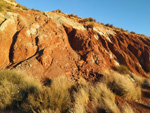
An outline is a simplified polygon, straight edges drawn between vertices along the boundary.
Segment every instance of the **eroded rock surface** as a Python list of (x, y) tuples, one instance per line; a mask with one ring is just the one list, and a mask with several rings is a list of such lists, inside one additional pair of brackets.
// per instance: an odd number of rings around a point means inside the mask
[(20, 69), (38, 77), (49, 77), (58, 76), (62, 74), (69, 76), (83, 76), (86, 78), (95, 77), (99, 74), (105, 69), (110, 69), (114, 66), (121, 65), (121, 64), (125, 65), (133, 72), (143, 76), (147, 76), (145, 72), (150, 72), (150, 39), (144, 36), (133, 34), (113, 28), (110, 28), (100, 24), (96, 23), (93, 30), (84, 28), (84, 24), (69, 18), (69, 17), (58, 14), (57, 13), (49, 12), (41, 13), (43, 12), (23, 11), (16, 11), (18, 12), (6, 13), (0, 13), (0, 18), (0, 69), (14, 69), (12, 68)]

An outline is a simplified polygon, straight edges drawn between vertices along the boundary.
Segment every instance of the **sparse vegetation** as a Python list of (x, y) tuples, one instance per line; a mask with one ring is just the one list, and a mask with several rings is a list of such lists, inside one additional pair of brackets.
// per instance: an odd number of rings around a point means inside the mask
[(51, 11), (53, 12), (60, 13), (64, 13), (59, 9), (55, 10)]
[(132, 31), (129, 33), (133, 34), (137, 34), (135, 32)]
[(70, 14), (67, 16), (70, 18), (74, 17), (72, 18), (76, 18), (81, 19), (83, 18), (76, 16), (78, 15)]
[(28, 10), (29, 9), (25, 6), (20, 7), (24, 10)]
[(40, 84), (37, 82), (33, 82), (35, 81), (27, 77), (21, 73), (20, 73), (13, 71), (0, 71), (0, 109), (3, 110), (7, 108), (17, 108), (18, 105), (22, 103), (29, 93), (32, 93), (36, 91), (34, 90), (39, 90), (40, 88)]
[(85, 18), (79, 21), (80, 22), (96, 22), (96, 20), (91, 17), (89, 18)]
[(105, 83), (97, 83), (94, 87), (90, 88), (90, 92), (93, 105), (93, 107), (99, 108), (100, 106), (100, 108), (105, 110), (106, 112), (111, 113), (120, 113), (120, 111), (115, 103), (115, 96), (107, 86)]
[(92, 29), (92, 31), (94, 27), (94, 23), (91, 23), (87, 25), (84, 27), (88, 29), (86, 30)]
[(107, 24), (109, 23), (105, 24), (105, 26), (113, 28), (114, 26), (111, 24)]
[(105, 81), (108, 86), (115, 94), (120, 96), (126, 99), (132, 100), (137, 101), (135, 100), (140, 100), (142, 95), (141, 91), (141, 87), (134, 82), (128, 74), (124, 75), (120, 74), (116, 72), (112, 71), (113, 72), (109, 72), (109, 74), (106, 74), (103, 81)]
[(33, 11), (40, 12), (40, 10), (37, 10), (33, 8), (31, 10)]
[[(20, 8), (24, 10), (28, 10), (28, 8), (19, 4), (18, 4), (15, 6), (12, 5), (8, 3), (3, 0), (0, 0), (0, 11), (11, 11), (20, 9)], [(13, 0), (11, 0), (11, 2), (16, 2)]]
[(38, 91), (32, 94), (29, 94), (26, 100), (22, 105), (22, 106), (26, 112), (31, 112), (33, 111), (38, 112), (40, 113), (42, 110), (49, 109), (56, 111), (56, 110), (62, 112), (63, 112), (69, 109), (69, 105), (71, 104), (71, 100), (69, 90), (74, 84), (74, 82), (70, 79), (67, 78), (63, 76), (53, 79), (51, 84), (50, 87), (44, 87), (44, 89), (40, 91)]
[(73, 113), (84, 113), (89, 112), (89, 103), (91, 106), (93, 111), (97, 112), (100, 110), (110, 113), (121, 113), (119, 112), (127, 113), (128, 111), (132, 111), (132, 110), (130, 106), (122, 106), (122, 110), (121, 108), (120, 110), (115, 102), (115, 95), (117, 95), (130, 100), (135, 100), (135, 101), (141, 98), (141, 90), (139, 86), (135, 82), (131, 81), (129, 77), (124, 75), (122, 75), (114, 71), (104, 74), (104, 76), (100, 82), (94, 83), (90, 83), (85, 80), (86, 79), (81, 78), (77, 81), (76, 82), (72, 79), (70, 77), (60, 76), (55, 78), (48, 81), (47, 78), (45, 82), (47, 81), (49, 82), (46, 86), (42, 86), (39, 82), (32, 79), (21, 73), (19, 73), (15, 71), (0, 71), (0, 110), (4, 110), (9, 108), (13, 110), (13, 109), (17, 109), (22, 111), (23, 112), (32, 113), (36, 112), (37, 113), (54, 113), (52, 112), (62, 113), (66, 112)]
[(7, 3), (2, 0), (0, 0), (0, 11), (3, 11), (7, 9), (7, 7), (11, 7), (10, 6), (9, 4), (5, 4)]
[(144, 88), (150, 88), (150, 78), (144, 78), (144, 77), (133, 74), (132, 75), (136, 83), (137, 84)]

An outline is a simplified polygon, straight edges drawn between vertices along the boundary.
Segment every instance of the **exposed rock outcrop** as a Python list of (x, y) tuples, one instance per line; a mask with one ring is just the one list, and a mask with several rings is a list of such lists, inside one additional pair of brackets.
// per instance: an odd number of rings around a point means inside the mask
[(88, 79), (89, 78), (95, 78), (98, 74), (102, 73), (104, 69), (110, 69), (114, 66), (120, 65), (121, 64), (125, 65), (133, 72), (146, 77), (146, 72), (150, 72), (150, 39), (144, 36), (133, 34), (113, 28), (107, 27), (101, 24), (95, 23), (93, 30), (91, 29), (87, 30), (84, 26), (85, 23), (81, 23), (74, 19), (70, 19), (67, 15), (53, 12), (49, 12), (41, 13), (43, 12), (25, 11), (17, 11), (10, 13), (0, 13), (0, 69), (12, 69), (14, 68), (23, 70), (38, 77), (44, 77), (42, 76), (50, 77), (57, 76), (61, 74), (78, 76), (83, 76)]

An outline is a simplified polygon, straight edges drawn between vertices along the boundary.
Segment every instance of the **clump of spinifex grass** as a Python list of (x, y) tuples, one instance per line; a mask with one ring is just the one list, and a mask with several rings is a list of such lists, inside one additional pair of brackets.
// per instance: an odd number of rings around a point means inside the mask
[(39, 90), (41, 86), (40, 85), (38, 82), (36, 82), (32, 79), (28, 77), (21, 73), (14, 71), (0, 71), (0, 109), (3, 110), (7, 108), (17, 108), (18, 105), (22, 103), (29, 93), (32, 93), (36, 91), (34, 90)]
[[(129, 76), (123, 75), (118, 73), (114, 71), (112, 71), (106, 74), (104, 74), (104, 76), (100, 82), (92, 83), (86, 81), (85, 79), (81, 78), (76, 81), (72, 79), (69, 77), (63, 76), (59, 76), (47, 81), (51, 81), (48, 85), (44, 86), (42, 86), (40, 82), (26, 75), (19, 72), (13, 71), (0, 71), (0, 110), (4, 111), (9, 109), (14, 110), (18, 110), (22, 112), (29, 113), (54, 113), (52, 112), (61, 113), (66, 113), (64, 112), (73, 113), (83, 113), (90, 112), (90, 111), (92, 107), (92, 112), (97, 112), (100, 110), (104, 112), (119, 113), (121, 112), (126, 113), (129, 111), (133, 111), (131, 107), (126, 105), (122, 106), (120, 110), (115, 102), (115, 95), (118, 95), (126, 99), (133, 100), (137, 100), (141, 98), (141, 90), (139, 86), (140, 85), (136, 85), (137, 83), (130, 80)], [(91, 108), (90, 109), (89, 106), (90, 105)]]
[(22, 105), (22, 106), (26, 112), (30, 112), (34, 111), (40, 113), (41, 113), (41, 111), (49, 109), (50, 111), (50, 109), (54, 111), (64, 112), (68, 110), (71, 103), (71, 97), (69, 91), (69, 90), (74, 83), (71, 79), (64, 76), (60, 76), (52, 80), (50, 87), (45, 87), (41, 90), (39, 90), (33, 93), (29, 94), (26, 100)]
[(114, 71), (110, 71), (112, 72), (109, 72), (105, 75), (103, 79), (105, 79), (102, 81), (105, 81), (107, 85), (113, 92), (114, 93), (117, 95), (118, 95), (126, 99), (133, 100), (135, 101), (141, 99), (142, 95), (141, 90), (141, 86), (137, 84), (136, 83), (130, 76), (131, 75), (125, 74), (120, 74)]

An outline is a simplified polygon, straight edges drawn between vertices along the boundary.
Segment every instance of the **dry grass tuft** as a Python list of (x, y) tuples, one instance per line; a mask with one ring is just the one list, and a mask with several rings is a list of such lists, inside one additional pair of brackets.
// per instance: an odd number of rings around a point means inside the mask
[(70, 113), (87, 113), (86, 110), (87, 104), (88, 106), (89, 98), (89, 94), (88, 89), (84, 88), (80, 88), (80, 90), (79, 88), (77, 93), (74, 93), (74, 97), (75, 101), (74, 103), (74, 107), (69, 110)]
[(41, 87), (39, 83), (32, 79), (27, 77), (23, 74), (19, 72), (12, 70), (14, 71), (0, 71), (0, 109), (3, 110), (7, 108), (17, 108), (17, 106), (21, 104), (27, 96), (28, 93), (31, 93), (38, 89), (42, 88)]
[(115, 96), (110, 90), (105, 83), (100, 83), (96, 84), (96, 86), (93, 86), (90, 90), (91, 97), (93, 105), (93, 108), (96, 107), (96, 110), (100, 105), (102, 110), (103, 108), (106, 112), (119, 113), (120, 113), (120, 111), (115, 103)]
[(137, 84), (144, 88), (150, 88), (150, 78), (144, 78), (144, 77), (133, 74), (132, 75), (132, 76), (134, 79), (136, 83)]
[(59, 113), (65, 112), (74, 113), (85, 113), (90, 112), (91, 108), (95, 112), (99, 112), (118, 113), (122, 112), (123, 113), (129, 113), (127, 112), (133, 113), (132, 108), (128, 105), (123, 105), (121, 109), (119, 109), (115, 102), (115, 94), (121, 96), (126, 99), (133, 100), (135, 101), (141, 98), (141, 91), (140, 84), (143, 84), (144, 79), (138, 78), (133, 77), (136, 81), (132, 81), (130, 76), (127, 74), (121, 74), (117, 72), (113, 71), (108, 71), (102, 75), (105, 75), (100, 82), (92, 83), (86, 81), (85, 79), (81, 78), (76, 82), (69, 77), (64, 76), (60, 76), (52, 79), (49, 85), (45, 86), (41, 86), (40, 83), (32, 78), (27, 77), (23, 74), (15, 71), (0, 71), (0, 110), (7, 110), (8, 108), (13, 109), (17, 109), (27, 113), (54, 113), (52, 112)]
[(108, 83), (108, 87), (110, 87), (113, 92), (118, 95), (130, 100), (137, 100), (141, 99), (142, 94), (141, 91), (141, 87), (138, 85), (133, 81), (132, 80), (130, 77), (131, 76), (126, 75), (126, 76), (113, 71), (109, 72), (111, 73), (105, 75), (104, 80), (106, 83), (107, 85)]
[(133, 109), (127, 104), (128, 105), (123, 105), (121, 111), (123, 113), (134, 113)]
[(32, 94), (29, 94), (28, 98), (26, 100), (23, 104), (22, 106), (25, 110), (26, 112), (30, 112), (35, 111), (39, 113), (43, 110), (47, 109), (51, 109), (55, 111), (57, 110), (58, 111), (63, 112), (68, 110), (71, 103), (71, 100), (69, 90), (74, 84), (73, 80), (64, 76), (60, 76), (52, 80), (52, 83), (50, 87), (46, 87), (41, 90), (39, 90), (36, 92)]

